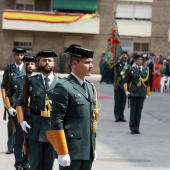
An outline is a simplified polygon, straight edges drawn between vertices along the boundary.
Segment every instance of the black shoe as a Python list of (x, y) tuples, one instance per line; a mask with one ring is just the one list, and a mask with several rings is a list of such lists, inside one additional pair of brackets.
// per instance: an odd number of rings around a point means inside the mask
[(23, 170), (31, 170), (28, 168), (23, 168)]
[(6, 154), (10, 154), (14, 153), (13, 149), (8, 149), (10, 150), (7, 150)]
[(119, 122), (119, 119), (116, 119), (115, 122)]
[(18, 167), (17, 166), (16, 170), (22, 170), (22, 168)]
[(127, 121), (124, 119), (120, 119), (120, 121), (125, 122)]
[(140, 131), (139, 130), (135, 130), (136, 135), (137, 134), (140, 134)]
[(135, 131), (131, 131), (131, 134), (135, 134)]

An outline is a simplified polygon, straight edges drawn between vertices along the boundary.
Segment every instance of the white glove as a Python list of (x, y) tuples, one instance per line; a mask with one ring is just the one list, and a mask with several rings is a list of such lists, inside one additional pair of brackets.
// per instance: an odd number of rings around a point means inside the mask
[(127, 97), (131, 94), (129, 93), (131, 92), (127, 91), (125, 93)]
[(58, 155), (58, 164), (59, 164), (64, 167), (66, 166), (70, 166), (71, 161), (70, 158), (69, 154), (66, 154), (62, 155)]
[(92, 161), (96, 161), (97, 157), (97, 154), (95, 149), (94, 154), (94, 160)]
[(148, 94), (147, 96), (146, 94), (146, 99), (149, 98)]
[(8, 110), (8, 111), (11, 116), (15, 116), (16, 114), (16, 110), (14, 108), (10, 107)]
[(30, 129), (31, 128), (29, 124), (28, 125), (26, 121), (22, 121), (21, 123), (20, 121), (20, 124), (22, 128), (22, 130), (26, 132), (27, 134), (28, 132), (27, 133), (27, 128)]

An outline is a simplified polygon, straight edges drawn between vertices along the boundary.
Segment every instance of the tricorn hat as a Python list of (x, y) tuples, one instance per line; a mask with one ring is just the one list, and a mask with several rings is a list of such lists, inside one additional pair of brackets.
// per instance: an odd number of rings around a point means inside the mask
[(26, 53), (26, 50), (22, 48), (18, 47), (17, 47), (13, 49), (12, 52), (19, 53)]
[(74, 56), (84, 58), (93, 58), (94, 51), (87, 49), (81, 47), (80, 45), (73, 44), (69, 46), (64, 52), (70, 54), (72, 56)]
[(52, 58), (50, 57), (54, 58), (58, 57), (56, 53), (54, 51), (50, 50), (42, 50), (40, 51), (39, 51), (37, 55), (36, 56), (36, 57), (43, 58)]
[(25, 55), (22, 59), (23, 62), (36, 62), (36, 57), (31, 55)]

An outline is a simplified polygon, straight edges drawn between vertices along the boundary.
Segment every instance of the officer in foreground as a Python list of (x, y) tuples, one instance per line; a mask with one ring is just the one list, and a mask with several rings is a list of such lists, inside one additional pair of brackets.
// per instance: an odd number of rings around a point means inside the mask
[(8, 149), (6, 153), (6, 154), (10, 154), (14, 152), (13, 150), (14, 146), (14, 134), (16, 131), (16, 127), (15, 122), (13, 117), (16, 116), (16, 111), (13, 107), (12, 94), (11, 84), (14, 77), (15, 78), (17, 76), (23, 75), (25, 74), (25, 70), (24, 65), (22, 59), (23, 58), (26, 51), (25, 49), (17, 47), (18, 48), (14, 48), (12, 51), (14, 54), (14, 58), (15, 62), (13, 63), (7, 64), (4, 71), (1, 86), (1, 91), (2, 97), (4, 104), (5, 111), (4, 112), (4, 120), (6, 120), (6, 111), (7, 109), (8, 117), (8, 121), (7, 125), (8, 133), (8, 138), (7, 145)]
[(97, 100), (97, 96), (96, 91), (94, 85), (89, 82), (85, 80), (85, 76), (90, 76), (93, 66), (93, 51), (85, 49), (78, 45), (72, 45), (66, 49), (65, 52), (71, 55), (70, 59), (70, 63), (72, 71), (68, 77), (60, 80), (56, 85), (54, 89), (54, 94), (52, 98), (53, 102), (52, 107), (51, 128), (52, 130), (46, 133), (47, 136), (54, 148), (58, 154), (58, 161), (60, 170), (91, 170), (93, 161), (96, 159), (95, 144), (96, 130), (98, 114)]
[(137, 55), (133, 58), (135, 58), (136, 66), (134, 67), (130, 67), (129, 71), (128, 72), (128, 79), (127, 77), (126, 82), (124, 85), (124, 89), (127, 96), (130, 97), (130, 104), (131, 108), (130, 113), (130, 120), (129, 125), (131, 132), (131, 134), (140, 134), (139, 128), (140, 124), (141, 117), (144, 100), (146, 97), (147, 99), (150, 94), (149, 77), (149, 68), (142, 65), (143, 63), (143, 56), (141, 55)]
[[(50, 126), (51, 108), (52, 101), (51, 99), (54, 92), (54, 87), (58, 81), (58, 77), (53, 72), (55, 64), (55, 59), (57, 56), (53, 51), (47, 50), (41, 50), (36, 56), (39, 66), (41, 70), (41, 73), (33, 76), (29, 78), (28, 83), (28, 88), (21, 94), (21, 98), (18, 100), (17, 107), (18, 123), (19, 121), (24, 132), (28, 133), (28, 151), (30, 162), (30, 170), (52, 170), (54, 161), (53, 154), (53, 148), (46, 137), (45, 134), (46, 131), (50, 130)], [(26, 101), (30, 100), (30, 104), (25, 104), (24, 100)], [(27, 97), (27, 93), (28, 95), (27, 100), (24, 99), (25, 94)], [(25, 116), (29, 116), (26, 122)], [(28, 113), (24, 114), (23, 110)], [(30, 115), (28, 114), (30, 109)]]

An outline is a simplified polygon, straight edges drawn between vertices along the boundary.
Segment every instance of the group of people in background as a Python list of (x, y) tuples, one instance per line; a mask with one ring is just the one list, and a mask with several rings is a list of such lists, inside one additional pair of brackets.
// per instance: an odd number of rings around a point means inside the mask
[[(161, 55), (156, 55), (153, 53), (150, 53), (146, 54), (138, 54), (141, 55), (143, 58), (143, 66), (145, 66), (149, 67), (149, 82), (151, 91), (159, 92), (163, 93), (164, 92), (169, 92), (170, 80), (170, 56), (166, 57), (164, 57)], [(102, 53), (102, 54), (99, 65), (101, 77), (100, 83), (105, 82), (108, 84), (113, 84), (114, 82), (114, 68), (110, 69), (107, 63), (106, 61), (105, 63), (105, 53)], [(137, 54), (128, 54), (128, 64), (132, 66), (132, 67), (137, 65), (136, 64), (134, 61), (134, 56)]]
[[(114, 87), (114, 110), (115, 122), (126, 122), (124, 115), (125, 106), (128, 98), (128, 107), (130, 107), (130, 117), (129, 126), (131, 134), (140, 134), (141, 132), (139, 131), (140, 123), (144, 101), (150, 95), (150, 91), (159, 92), (163, 93), (164, 92), (169, 92), (170, 78), (170, 57), (163, 57), (160, 55), (154, 55), (154, 53), (144, 54), (135, 54), (131, 55), (124, 51), (123, 53), (117, 61), (115, 61), (112, 68), (110, 68), (103, 52), (99, 65), (101, 77), (100, 83), (105, 82), (109, 84), (108, 82), (112, 82)], [(110, 81), (107, 80), (110, 79)]]

